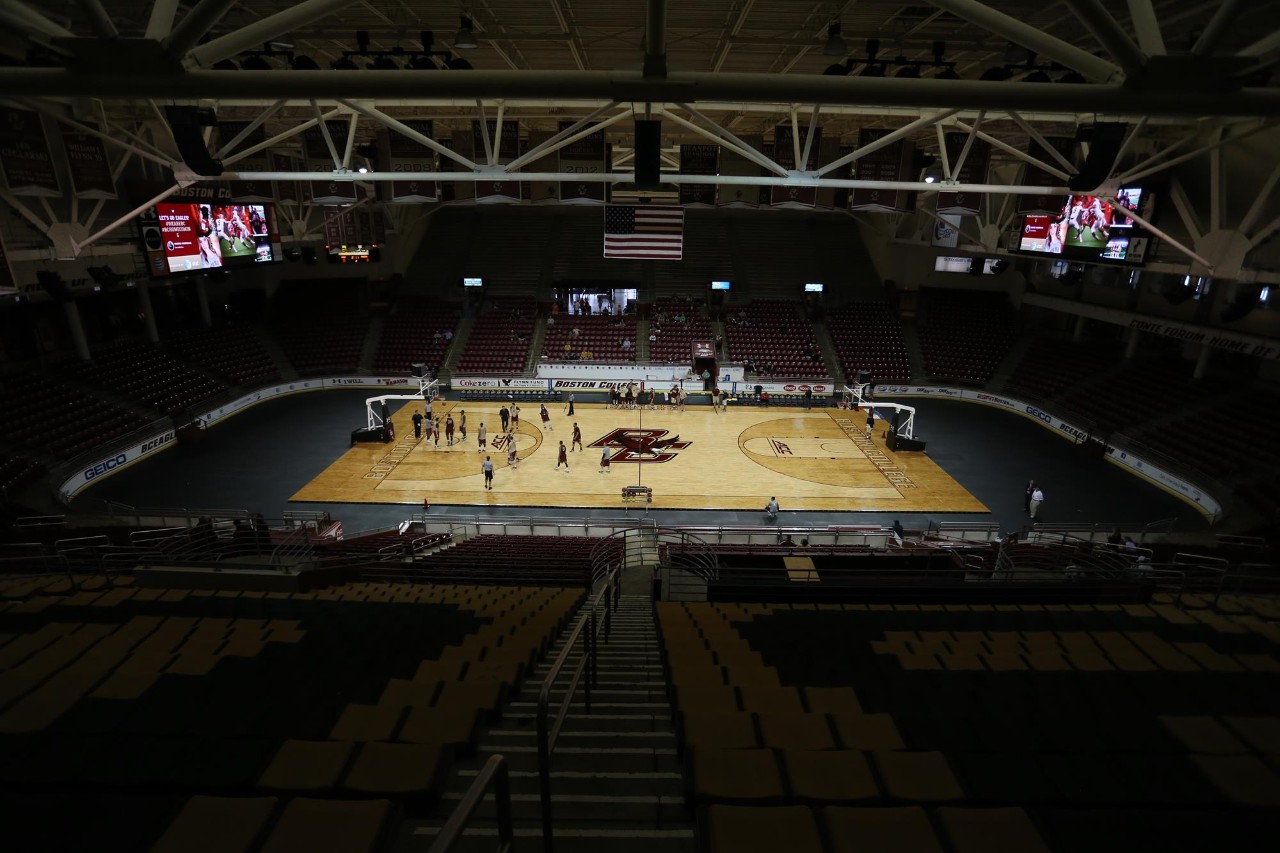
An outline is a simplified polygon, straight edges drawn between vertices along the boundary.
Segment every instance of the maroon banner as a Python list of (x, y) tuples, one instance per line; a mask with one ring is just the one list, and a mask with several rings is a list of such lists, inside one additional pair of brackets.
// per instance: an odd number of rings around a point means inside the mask
[[(403, 174), (406, 179), (389, 182), (383, 188), (384, 196), (392, 203), (422, 203), (439, 201), (439, 196), (436, 182), (432, 180), (418, 180), (413, 173), (431, 172), (436, 170), (436, 152), (427, 146), (397, 131), (387, 130), (380, 135), (380, 145), (384, 159), (390, 171)], [(403, 122), (409, 128), (429, 138), (434, 139), (433, 121), (429, 119), (421, 120), (408, 119)]]
[(56, 197), (62, 193), (53, 165), (43, 124), (38, 113), (21, 109), (0, 108), (0, 168), (8, 188), (14, 195)]
[[(285, 205), (298, 205), (300, 198), (300, 193), (298, 182), (294, 180), (279, 180), (275, 182), (274, 193), (280, 204)], [(297, 161), (288, 155), (272, 152), (269, 159), (271, 171), (282, 172), (296, 171)]]
[[(855, 161), (854, 178), (858, 180), (895, 181), (908, 180), (915, 145), (900, 140)], [(849, 209), (884, 212), (905, 212), (915, 209), (915, 193), (903, 191), (858, 188), (854, 190)], [(892, 133), (891, 129), (862, 128), (859, 133), (859, 149)]]
[[(846, 187), (840, 187), (831, 192), (831, 207), (838, 210), (847, 209), (851, 202), (852, 191)], [(837, 140), (827, 140), (834, 144), (830, 154), (824, 153), (823, 162), (830, 162), (848, 155), (854, 150), (852, 145), (839, 144)], [(854, 164), (850, 162), (826, 174), (834, 180), (848, 180), (852, 178)], [(819, 204), (826, 205), (821, 191), (819, 197)]]
[[(719, 163), (720, 145), (711, 144), (685, 144), (680, 146), (680, 173), (687, 175), (716, 175)], [(714, 206), (716, 202), (716, 186), (712, 184), (681, 184), (679, 188), (679, 201), (683, 206)]]
[[(1018, 195), (1016, 211), (1020, 214), (1047, 214), (1061, 211), (1066, 199), (1064, 195), (1053, 193), (1046, 193), (1037, 195)], [(1065, 183), (1062, 179), (1036, 166), (1026, 164), (1020, 185), (1038, 187), (1056, 187)], [(1075, 141), (1071, 138), (1057, 137), (1050, 137), (1045, 140), (1055, 149), (1071, 161)], [(1029, 155), (1047, 164), (1056, 164), (1056, 159), (1034, 139), (1029, 139), (1027, 151)]]
[[(774, 145), (774, 159), (782, 167), (789, 170), (808, 171), (808, 163), (813, 162), (818, 152), (821, 141), (821, 127), (814, 127), (808, 160), (798, 165), (792, 126), (789, 122), (780, 124), (775, 127)], [(770, 194), (770, 205), (776, 207), (808, 209), (815, 206), (817, 201), (817, 187), (798, 187), (772, 186)], [(808, 137), (807, 128), (800, 133), (799, 144), (802, 157)]]
[[(986, 184), (990, 157), (990, 145), (983, 140), (975, 139), (960, 169), (956, 171), (955, 166), (969, 138), (969, 134), (962, 132), (947, 132), (944, 137), (948, 161), (951, 165), (953, 179), (962, 184)], [(941, 215), (979, 215), (982, 211), (987, 197), (982, 193), (939, 192), (936, 211)]]
[(324, 217), (324, 233), (325, 243), (330, 246), (337, 246), (346, 244), (343, 227), (342, 216), (342, 208), (335, 206), (326, 206), (321, 209)]
[(4, 294), (16, 292), (17, 286), (16, 279), (9, 261), (5, 245), (4, 232), (4, 228), (0, 225), (0, 294)]
[[(275, 201), (275, 191), (270, 181), (247, 180), (228, 181), (233, 199), (257, 203), (268, 203)], [(233, 171), (269, 171), (271, 166), (271, 154), (265, 149), (237, 161), (228, 168)], [(218, 121), (219, 149), (241, 133), (251, 124), (247, 121)], [(266, 131), (264, 126), (260, 125), (223, 156), (229, 156), (237, 151), (249, 148), (266, 141)]]
[[(73, 189), (77, 197), (85, 199), (114, 199), (117, 195), (110, 162), (103, 142), (100, 138), (65, 126), (62, 130), (62, 138)], [(87, 123), (87, 127), (98, 128)]]
[[(353, 181), (336, 180), (310, 181), (305, 189), (313, 204), (340, 204), (351, 203), (357, 200), (356, 186)], [(303, 144), (306, 157), (306, 171), (329, 172), (334, 170), (334, 160), (321, 129), (317, 126), (303, 132)], [(347, 120), (331, 120), (326, 122), (326, 127), (340, 157), (345, 145), (349, 124)]]
[[(568, 173), (598, 175), (604, 173), (606, 166), (606, 151), (604, 131), (599, 130), (558, 150), (558, 164), (560, 172)], [(560, 181), (559, 190), (560, 198), (563, 203), (578, 204), (599, 204), (605, 202), (605, 184), (597, 182)], [(564, 130), (575, 123), (567, 120), (559, 122), (559, 129)]]
[[(765, 195), (767, 204), (768, 187), (757, 185), (735, 184), (718, 186), (717, 205), (721, 207), (740, 207), (753, 208), (759, 206), (761, 193)], [(718, 171), (723, 176), (758, 177), (762, 174), (762, 167), (754, 161), (726, 147), (719, 155)], [(739, 134), (739, 138), (750, 147), (761, 152), (764, 147), (762, 135), (758, 134), (748, 135)]]
[[(442, 204), (459, 200), (458, 187), (458, 181), (441, 181), (439, 188), (439, 197)], [(467, 149), (461, 145), (461, 139), (465, 131), (454, 130), (450, 138), (441, 140), (443, 145), (453, 151), (458, 152), (465, 152)], [(440, 172), (460, 171), (461, 165), (451, 158), (440, 156), (438, 165)], [(464, 198), (474, 198), (473, 194), (467, 194)]]
[[(559, 202), (561, 184), (556, 181), (527, 181), (524, 186), (525, 197), (533, 204), (554, 204)], [(522, 171), (535, 172), (554, 172), (558, 166), (557, 152), (549, 152), (528, 162)], [(556, 133), (550, 130), (531, 129), (526, 139), (522, 140), (521, 153), (523, 154), (550, 140)]]
[[(474, 191), (477, 203), (502, 203), (517, 202), (522, 198), (520, 181), (515, 180), (476, 181)], [(490, 144), (497, 148), (497, 164), (511, 163), (518, 155), (519, 141), (519, 125), (513, 121), (504, 121), (500, 141), (497, 135), (497, 126), (495, 121), (486, 121)], [(482, 164), (487, 162), (483, 135), (479, 120), (472, 120), (472, 160)]]

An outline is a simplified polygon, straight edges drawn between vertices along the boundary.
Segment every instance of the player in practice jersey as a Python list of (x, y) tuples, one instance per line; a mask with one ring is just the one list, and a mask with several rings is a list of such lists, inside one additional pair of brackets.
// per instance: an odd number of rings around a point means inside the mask
[(1067, 219), (1068, 227), (1074, 231), (1075, 235), (1072, 239), (1078, 240), (1083, 233), (1085, 226), (1083, 222), (1085, 209), (1080, 199), (1076, 197), (1073, 197)]
[(221, 266), (221, 253), (217, 243), (211, 211), (209, 205), (200, 205), (198, 214), (197, 241), (200, 253), (202, 266), (206, 268)]
[(1110, 222), (1107, 212), (1101, 199), (1097, 197), (1092, 197), (1090, 208), (1091, 217), (1090, 232), (1094, 239), (1104, 242), (1108, 239)]

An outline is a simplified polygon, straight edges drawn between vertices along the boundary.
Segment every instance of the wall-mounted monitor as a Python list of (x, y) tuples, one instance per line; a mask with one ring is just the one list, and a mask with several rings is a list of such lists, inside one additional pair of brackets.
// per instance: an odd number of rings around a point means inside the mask
[(731, 282), (727, 281), (712, 281), (710, 285), (711, 290), (729, 291), (731, 288)]
[(483, 287), (483, 279), (478, 277), (463, 277), (462, 283), (464, 287)]
[(1024, 218), (1017, 251), (1084, 261), (1101, 261), (1142, 263), (1150, 240), (1127, 211), (1140, 212), (1144, 203), (1150, 204), (1141, 187), (1119, 189), (1115, 196), (1115, 206), (1100, 196), (1074, 195), (1068, 197), (1061, 211), (1046, 215), (1029, 215)]
[(809, 293), (824, 293), (824, 283), (804, 283), (804, 292)]
[(327, 246), (329, 263), (368, 263), (380, 260), (380, 248), (376, 245), (331, 245)]
[(267, 263), (277, 260), (271, 241), (267, 205), (260, 204), (162, 203), (154, 208), (160, 231), (160, 246), (170, 274), (222, 268), (255, 263)]

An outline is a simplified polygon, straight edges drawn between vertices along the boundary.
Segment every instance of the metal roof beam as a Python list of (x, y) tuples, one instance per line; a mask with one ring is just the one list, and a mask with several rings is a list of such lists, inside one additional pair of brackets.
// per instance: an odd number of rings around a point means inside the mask
[(200, 0), (200, 2), (185, 15), (161, 42), (166, 56), (176, 60), (182, 59), (230, 10), (238, 0)]
[(1085, 27), (1116, 60), (1125, 73), (1126, 77), (1133, 78), (1142, 76), (1146, 63), (1146, 57), (1106, 8), (1100, 0), (1065, 0), (1066, 4)]
[[(208, 67), (224, 59), (229, 59), (246, 50), (257, 49), (263, 44), (352, 4), (355, 0), (305, 0), (295, 6), (253, 22), (239, 29), (194, 48), (188, 45), (185, 61), (189, 66)], [(228, 0), (203, 0), (202, 5), (213, 2), (226, 3)], [(180, 31), (188, 19), (184, 18), (178, 27)]]

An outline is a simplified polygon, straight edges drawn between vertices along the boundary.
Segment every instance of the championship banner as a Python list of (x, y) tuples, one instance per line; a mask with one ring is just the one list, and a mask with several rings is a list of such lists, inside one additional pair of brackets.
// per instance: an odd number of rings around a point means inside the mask
[(21, 109), (0, 108), (0, 168), (9, 191), (15, 195), (53, 197), (61, 196), (61, 190), (53, 165), (43, 124), (38, 113)]
[[(474, 192), (477, 203), (508, 203), (521, 201), (521, 183), (517, 180), (490, 180), (474, 182)], [(519, 127), (516, 121), (503, 121), (501, 139), (497, 136), (497, 126), (495, 121), (486, 121), (490, 144), (496, 148), (498, 165), (508, 163), (518, 157), (519, 139)], [(471, 132), (472, 140), (472, 160), (482, 164), (486, 162), (484, 139), (479, 120), (473, 120)]]
[[(969, 138), (969, 134), (961, 132), (947, 132), (945, 136), (945, 144), (948, 160), (952, 167), (952, 178), (961, 184), (980, 184), (986, 182), (990, 157), (990, 145), (984, 141), (975, 138), (961, 167), (957, 172), (955, 166)], [(986, 196), (980, 193), (939, 192), (936, 211), (941, 215), (978, 215), (982, 212)]]
[[(558, 203), (560, 198), (561, 183), (554, 181), (531, 181), (525, 183), (525, 193), (532, 204), (551, 204)], [(559, 165), (554, 152), (550, 152), (530, 161), (524, 169), (530, 172), (554, 172)], [(530, 130), (526, 141), (521, 150), (522, 154), (545, 143), (556, 134), (551, 130)], [(601, 193), (605, 185), (601, 184)]]
[[(300, 200), (298, 182), (294, 180), (274, 181), (275, 187), (275, 196), (281, 205), (296, 206)], [(289, 172), (296, 171), (297, 161), (292, 157), (281, 153), (271, 152), (269, 158), (271, 171), (282, 172)]]
[(346, 244), (342, 224), (342, 208), (335, 206), (326, 206), (321, 209), (323, 220), (323, 227), (325, 244), (331, 246), (338, 246)]
[[(682, 144), (680, 148), (680, 173), (688, 175), (716, 175), (719, 162), (720, 146), (715, 144)], [(688, 206), (714, 207), (716, 202), (716, 186), (712, 184), (682, 184), (679, 188), (679, 201), (681, 205)]]
[[(272, 184), (268, 181), (246, 180), (237, 180), (229, 182), (231, 192), (235, 200), (257, 203), (272, 203), (275, 199)], [(237, 171), (269, 171), (271, 163), (270, 153), (264, 149), (237, 161), (231, 166)], [(218, 121), (219, 148), (232, 140), (248, 127), (251, 122), (245, 121)], [(266, 141), (266, 127), (260, 124), (237, 145), (237, 149), (246, 149)], [(236, 152), (234, 148), (228, 155)]]
[[(566, 173), (600, 175), (606, 170), (606, 149), (603, 129), (599, 130), (558, 150), (559, 172)], [(597, 182), (581, 182), (561, 181), (559, 190), (561, 202), (569, 204), (602, 204), (605, 200), (605, 184)], [(560, 122), (559, 129), (564, 131), (575, 122), (565, 120)]]
[[(382, 195), (391, 203), (420, 203), (435, 202), (439, 200), (437, 185), (433, 180), (417, 180), (415, 173), (436, 171), (436, 153), (432, 149), (401, 133), (388, 129), (379, 133), (379, 144), (381, 155), (389, 171), (404, 174), (405, 179), (382, 183)], [(411, 129), (429, 138), (434, 138), (433, 121), (429, 119), (407, 119), (402, 122)]]
[[(856, 160), (854, 170), (854, 178), (858, 180), (887, 181), (900, 181), (909, 179), (915, 149), (914, 144), (902, 139)], [(915, 192), (857, 188), (853, 192), (849, 209), (882, 212), (909, 212), (915, 208)], [(862, 148), (892, 133), (891, 129), (863, 128), (859, 133), (858, 147)]]
[[(774, 141), (774, 158), (777, 163), (788, 170), (809, 171), (809, 164), (815, 160), (821, 144), (821, 126), (812, 128), (813, 139), (810, 147), (809, 158), (806, 162), (798, 165), (792, 126), (788, 123), (776, 125)], [(770, 196), (770, 206), (797, 209), (809, 209), (815, 206), (817, 199), (817, 187), (804, 187), (772, 186)], [(800, 133), (799, 144), (801, 157), (808, 140), (808, 128)]]
[[(718, 186), (717, 207), (754, 208), (759, 206), (761, 189), (768, 189), (759, 185), (736, 184)], [(723, 176), (759, 177), (764, 167), (726, 147), (719, 155), (719, 173)], [(758, 151), (764, 151), (763, 138), (761, 134), (739, 135), (739, 138), (749, 146)]]
[(117, 197), (111, 166), (103, 141), (99, 137), (65, 126), (61, 133), (73, 190), (77, 197), (83, 199), (113, 199)]
[[(1016, 210), (1018, 214), (1049, 214), (1061, 211), (1065, 200), (1062, 195), (1051, 193), (1040, 195), (1017, 195)], [(1062, 179), (1036, 166), (1026, 164), (1020, 184), (1024, 186), (1055, 187), (1065, 183)], [(1070, 138), (1050, 137), (1045, 140), (1061, 154), (1071, 160), (1075, 140)], [(1028, 143), (1028, 154), (1046, 163), (1052, 164), (1057, 162), (1049, 152), (1035, 140), (1031, 138)]]
[[(357, 201), (356, 185), (353, 181), (332, 179), (328, 181), (309, 181), (304, 189), (304, 193), (309, 194), (311, 202), (315, 204), (347, 204)], [(310, 128), (302, 133), (306, 171), (329, 172), (334, 170), (334, 160), (319, 126)], [(326, 122), (326, 127), (340, 156), (344, 148), (350, 121), (342, 120), (331, 120)]]
[(0, 294), (9, 294), (17, 291), (17, 284), (7, 253), (5, 245), (4, 228), (0, 224)]
[[(463, 196), (459, 196), (459, 182), (453, 181), (440, 181), (439, 186), (439, 198), (441, 203), (447, 203), (457, 201), (461, 198), (474, 198), (474, 194), (470, 184), (461, 185), (468, 193)], [(447, 148), (456, 152), (469, 150), (463, 144), (469, 145), (469, 133), (463, 130), (454, 130), (450, 137), (446, 139), (438, 140)], [(441, 155), (437, 166), (441, 172), (461, 171), (461, 165), (451, 158)]]

